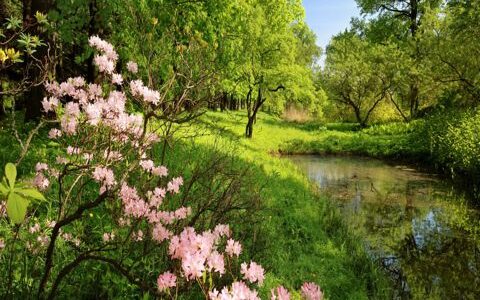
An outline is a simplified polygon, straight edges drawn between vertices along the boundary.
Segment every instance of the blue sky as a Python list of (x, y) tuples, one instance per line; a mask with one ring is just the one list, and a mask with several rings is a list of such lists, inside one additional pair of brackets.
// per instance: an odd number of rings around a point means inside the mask
[(360, 12), (356, 4), (355, 0), (302, 0), (306, 11), (306, 19), (309, 26), (317, 35), (317, 43), (324, 50), (332, 36), (343, 30), (349, 26), (350, 19), (355, 16), (359, 16)]

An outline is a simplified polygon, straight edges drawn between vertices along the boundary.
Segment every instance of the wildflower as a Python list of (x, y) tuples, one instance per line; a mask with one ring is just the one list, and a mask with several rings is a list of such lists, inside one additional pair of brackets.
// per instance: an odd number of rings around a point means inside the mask
[(158, 276), (157, 283), (158, 289), (161, 291), (163, 291), (169, 288), (177, 286), (176, 285), (176, 277), (173, 273), (169, 272), (166, 272)]
[(106, 187), (112, 187), (116, 182), (114, 176), (113, 171), (107, 168), (101, 167), (96, 167), (93, 172), (92, 174), (94, 179), (99, 182), (103, 184)]
[(108, 242), (113, 240), (115, 236), (113, 232), (111, 233), (104, 233), (102, 236), (102, 238), (104, 242)]
[(40, 225), (37, 223), (36, 222), (34, 226), (30, 227), (29, 231), (32, 235), (33, 234), (40, 231)]
[(221, 274), (224, 274), (225, 272), (224, 259), (223, 255), (217, 252), (218, 251), (214, 251), (208, 256), (207, 260), (207, 264), (209, 268), (210, 271), (214, 270)]
[(138, 71), (138, 67), (137, 63), (133, 62), (134, 61), (129, 61), (126, 66), (128, 71), (134, 74), (136, 74)]
[(53, 111), (57, 108), (59, 104), (59, 100), (58, 99), (54, 97), (50, 97), (50, 98), (45, 97), (42, 102), (43, 110), (46, 112)]
[(172, 193), (177, 193), (179, 192), (179, 188), (182, 184), (183, 186), (183, 178), (181, 177), (176, 177), (178, 178), (173, 178), (167, 185), (167, 191), (171, 192)]
[(4, 249), (6, 245), (5, 244), (4, 240), (1, 238), (0, 239), (0, 250)]
[(306, 282), (302, 285), (301, 290), (302, 296), (307, 300), (322, 300), (323, 298), (323, 294), (319, 286), (312, 282)]
[(114, 73), (116, 74), (112, 74), (112, 83), (114, 84), (121, 85), (123, 82), (123, 77), (119, 74)]
[(54, 128), (49, 131), (48, 136), (50, 139), (54, 139), (60, 137), (61, 137), (62, 134), (60, 130), (55, 128)]
[(34, 179), (33, 184), (36, 187), (41, 190), (45, 190), (49, 185), (50, 183), (48, 179), (42, 174), (44, 173), (37, 173)]
[(151, 171), (154, 167), (154, 162), (151, 160), (141, 160), (143, 161), (139, 161), (141, 162), (139, 163), (142, 168), (147, 171)]
[(55, 227), (56, 223), (56, 221), (52, 220), (53, 221), (47, 220), (46, 219), (46, 223), (45, 223), (48, 228), (52, 228)]
[(242, 247), (240, 243), (233, 240), (234, 239), (230, 239), (227, 241), (227, 245), (225, 251), (230, 257), (237, 256), (237, 258), (240, 254), (242, 249)]
[(155, 225), (155, 226), (152, 233), (152, 237), (156, 242), (160, 243), (165, 240), (169, 239), (172, 234), (172, 233), (165, 228), (162, 224), (159, 223)]
[(48, 170), (48, 165), (45, 163), (37, 163), (35, 167), (36, 172), (41, 172), (47, 170)]
[(162, 177), (166, 177), (168, 174), (168, 169), (164, 166), (160, 166), (158, 167), (154, 167), (152, 170), (152, 174), (156, 176)]
[(79, 148), (70, 146), (68, 146), (67, 149), (67, 154), (71, 155), (75, 154), (77, 155), (81, 153), (79, 152), (81, 152)]
[(276, 288), (271, 290), (271, 300), (290, 300), (290, 294), (287, 289), (282, 286), (280, 286)]
[(254, 262), (250, 262), (250, 265), (247, 265), (247, 263), (242, 263), (241, 266), (241, 273), (245, 276), (243, 277), (252, 283), (258, 282), (259, 286), (263, 283), (264, 277), (264, 269), (259, 265)]
[(98, 67), (99, 71), (103, 73), (112, 74), (114, 70), (115, 66), (114, 67), (114, 62), (107, 57), (107, 55), (95, 55), (94, 60), (95, 65)]

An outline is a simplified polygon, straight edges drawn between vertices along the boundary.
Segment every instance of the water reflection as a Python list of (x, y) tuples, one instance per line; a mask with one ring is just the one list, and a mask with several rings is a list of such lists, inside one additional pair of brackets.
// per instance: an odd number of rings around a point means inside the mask
[(433, 176), (421, 173), (403, 166), (391, 166), (379, 160), (360, 158), (340, 157), (296, 156), (290, 158), (326, 193), (333, 199), (337, 201), (343, 214), (352, 228), (365, 238), (366, 244), (373, 254), (395, 278), (398, 286), (396, 298), (409, 299), (480, 299), (480, 279), (478, 278), (480, 266), (480, 252), (478, 231), (471, 220), (478, 220), (478, 212), (468, 206), (449, 186)]

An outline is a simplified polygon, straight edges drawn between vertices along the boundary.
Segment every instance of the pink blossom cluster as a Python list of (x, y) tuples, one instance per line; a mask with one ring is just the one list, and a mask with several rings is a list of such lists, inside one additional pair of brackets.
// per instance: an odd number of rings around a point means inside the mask
[(264, 269), (259, 265), (254, 262), (250, 262), (249, 266), (248, 264), (244, 262), (244, 263), (241, 264), (241, 273), (243, 274), (244, 278), (248, 280), (249, 282), (253, 283), (257, 282), (260, 285), (262, 285), (265, 277), (264, 276)]
[(288, 290), (284, 287), (282, 286), (280, 286), (276, 288), (271, 290), (271, 300), (290, 300), (290, 294)]
[(241, 299), (250, 300), (259, 300), (258, 292), (254, 290), (250, 290), (250, 289), (244, 282), (240, 281), (232, 284), (231, 288), (225, 287), (220, 292), (216, 290), (218, 289), (213, 289), (209, 294), (209, 298), (212, 300), (237, 300)]
[(310, 282), (306, 282), (302, 285), (301, 290), (302, 296), (307, 300), (322, 300), (323, 298), (323, 293), (318, 285), (314, 283)]
[(218, 252), (218, 246), (222, 237), (225, 236), (224, 230), (211, 232), (212, 231), (206, 231), (200, 234), (196, 233), (194, 228), (190, 227), (187, 227), (178, 235), (171, 237), (169, 248), (169, 253), (172, 259), (180, 259), (183, 272), (187, 280), (193, 279), (201, 277), (204, 271), (217, 272), (221, 274), (225, 273), (224, 259), (223, 255)]
[(128, 71), (134, 74), (136, 74), (138, 71), (138, 67), (137, 63), (133, 62), (134, 61), (129, 61), (126, 65)]
[(96, 54), (94, 58), (94, 62), (102, 73), (113, 74), (117, 60), (118, 60), (118, 55), (114, 49), (113, 45), (101, 39), (97, 36), (93, 36), (89, 38), (89, 45), (92, 47), (97, 49), (101, 54)]
[(93, 179), (102, 184), (102, 188), (101, 189), (102, 191), (107, 189), (113, 187), (116, 183), (113, 171), (111, 169), (103, 167), (96, 167), (93, 172), (92, 175)]
[(132, 96), (136, 97), (140, 97), (141, 96), (146, 103), (150, 103), (154, 105), (158, 105), (160, 102), (160, 93), (145, 86), (141, 80), (134, 80), (130, 82), (130, 89)]
[(156, 176), (162, 177), (166, 177), (168, 174), (168, 169), (164, 166), (157, 166), (157, 168), (152, 160), (141, 160), (139, 164), (144, 170), (149, 172)]
[(33, 184), (36, 187), (40, 190), (46, 190), (50, 184), (50, 183), (49, 179), (45, 176), (44, 171), (48, 171), (48, 165), (44, 163), (37, 163), (36, 168), (36, 174), (34, 179)]
[(157, 283), (158, 288), (160, 291), (164, 291), (165, 290), (176, 286), (176, 277), (173, 273), (169, 272), (166, 272), (158, 276)]
[(119, 192), (119, 196), (122, 200), (124, 213), (126, 217), (133, 217), (138, 219), (145, 218), (152, 227), (152, 236), (153, 240), (159, 243), (170, 238), (172, 235), (171, 231), (167, 229), (167, 225), (171, 224), (176, 220), (182, 220), (188, 217), (191, 213), (191, 209), (188, 207), (181, 207), (173, 211), (164, 211), (159, 208), (163, 201), (167, 191), (163, 188), (155, 188), (154, 191), (149, 191), (146, 193), (149, 201), (143, 199), (135, 188), (129, 186), (124, 182), (121, 187)]

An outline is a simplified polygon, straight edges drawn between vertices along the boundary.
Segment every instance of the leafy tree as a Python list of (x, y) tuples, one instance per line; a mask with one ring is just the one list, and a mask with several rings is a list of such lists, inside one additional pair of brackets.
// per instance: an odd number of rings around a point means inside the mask
[[(407, 83), (406, 88), (401, 90), (397, 88), (397, 96), (401, 97), (401, 102), (407, 105), (409, 112), (409, 119), (414, 118), (418, 116), (420, 109), (424, 107), (428, 102), (430, 92), (428, 78), (428, 69), (424, 68), (424, 64), (423, 60), (428, 56), (428, 49), (421, 48), (420, 39), (418, 36), (419, 30), (423, 23), (425, 16), (430, 10), (438, 8), (443, 1), (439, 0), (356, 0), (363, 14), (375, 16), (369, 23), (366, 29), (372, 31), (367, 35), (370, 37), (375, 36), (378, 42), (394, 42), (409, 58), (404, 60), (403, 75), (404, 73), (403, 81)], [(383, 36), (384, 40), (378, 38)]]
[(327, 56), (324, 74), (324, 78), (325, 84), (330, 94), (330, 98), (339, 104), (350, 108), (354, 114), (357, 121), (361, 126), (366, 126), (373, 112), (381, 101), (385, 100), (390, 89), (395, 75), (395, 68), (392, 68), (391, 57), (392, 47), (374, 44), (370, 43), (364, 39), (351, 32), (346, 32), (335, 37), (327, 49)]

